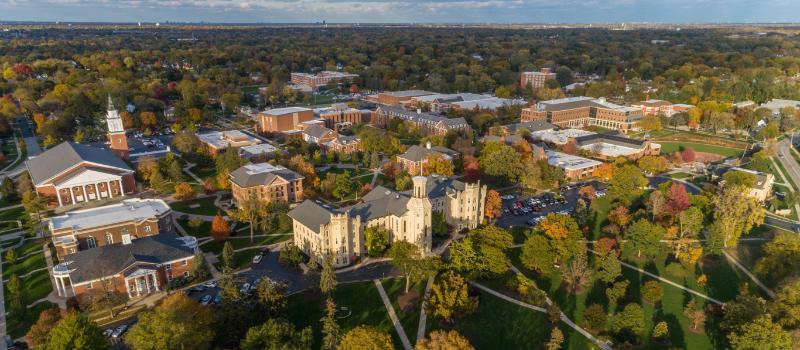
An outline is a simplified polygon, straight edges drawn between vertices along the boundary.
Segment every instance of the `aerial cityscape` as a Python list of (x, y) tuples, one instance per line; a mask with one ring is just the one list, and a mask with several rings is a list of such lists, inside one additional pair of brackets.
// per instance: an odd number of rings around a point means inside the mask
[(536, 1), (169, 1), (30, 1), (0, 3), (0, 330), (0, 349), (176, 349), (375, 350), (534, 349), (800, 349), (800, 136), (800, 24), (790, 23), (800, 4), (788, 1), (567, 1), (554, 4)]

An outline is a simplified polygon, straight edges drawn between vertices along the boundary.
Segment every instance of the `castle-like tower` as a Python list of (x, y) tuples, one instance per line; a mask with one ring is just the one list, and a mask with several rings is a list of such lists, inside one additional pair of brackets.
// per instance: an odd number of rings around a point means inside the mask
[(108, 97), (108, 107), (106, 119), (108, 130), (108, 138), (110, 142), (110, 147), (113, 152), (123, 159), (129, 159), (129, 148), (127, 138), (122, 120), (117, 110), (115, 109), (110, 95)]
[(432, 204), (428, 197), (427, 186), (427, 178), (422, 176), (416, 176), (412, 178), (413, 186), (413, 195), (409, 200), (407, 206), (408, 212), (403, 218), (406, 222), (408, 228), (405, 233), (405, 237), (401, 234), (394, 233), (398, 237), (409, 242), (414, 243), (421, 247), (423, 252), (427, 254), (432, 251)]

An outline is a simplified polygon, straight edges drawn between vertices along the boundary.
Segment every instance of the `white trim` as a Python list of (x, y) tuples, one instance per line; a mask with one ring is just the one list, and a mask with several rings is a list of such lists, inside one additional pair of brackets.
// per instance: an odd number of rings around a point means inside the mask
[[(125, 169), (113, 166), (87, 161), (83, 161), (52, 176), (36, 184), (35, 183), (35, 187), (39, 187), (48, 185), (52, 185), (49, 181), (57, 177), (62, 174), (69, 171), (81, 166), (90, 165), (94, 165), (107, 168), (120, 170), (124, 175), (136, 173), (133, 170)], [(29, 173), (31, 171), (28, 169)]]

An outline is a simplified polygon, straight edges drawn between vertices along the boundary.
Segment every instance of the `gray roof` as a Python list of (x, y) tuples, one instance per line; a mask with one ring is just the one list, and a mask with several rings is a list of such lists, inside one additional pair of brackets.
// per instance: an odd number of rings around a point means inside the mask
[(186, 244), (180, 237), (173, 233), (165, 233), (157, 235), (136, 239), (129, 244), (115, 243), (81, 251), (65, 256), (64, 261), (70, 270), (70, 278), (74, 284), (98, 279), (119, 273), (133, 266), (139, 265), (160, 264), (186, 258), (191, 258), (194, 254), (194, 249)]
[(318, 139), (323, 137), (329, 133), (330, 133), (334, 132), (332, 130), (320, 125), (316, 124), (304, 129), (303, 133)]
[(401, 155), (399, 157), (413, 161), (417, 162), (425, 159), (428, 155), (433, 154), (441, 154), (453, 157), (457, 156), (458, 152), (445, 147), (438, 146), (434, 146), (429, 149), (428, 148), (416, 145), (411, 146)]
[(38, 185), (65, 171), (82, 162), (89, 162), (98, 164), (104, 166), (116, 168), (127, 171), (132, 171), (130, 167), (121, 159), (109, 150), (75, 143), (67, 141), (60, 144), (46, 151), (32, 159), (26, 161), (27, 167), (33, 182)]
[(415, 111), (407, 110), (399, 107), (387, 106), (380, 106), (379, 108), (386, 113), (393, 117), (397, 117), (401, 119), (416, 123), (425, 123), (434, 126), (440, 122), (447, 127), (462, 127), (460, 126), (468, 127), (468, 124), (463, 117), (453, 118), (449, 118), (425, 112), (419, 113)]
[(367, 194), (363, 199), (363, 203), (357, 204), (346, 209), (351, 217), (358, 215), (364, 221), (371, 220), (393, 214), (399, 216), (404, 214), (407, 210), (407, 204), (410, 198), (409, 195), (391, 190), (381, 186), (378, 186)]
[(581, 136), (575, 138), (576, 143), (580, 146), (584, 146), (599, 143), (605, 143), (634, 148), (640, 148), (644, 146), (645, 142), (644, 140), (639, 140), (626, 137), (618, 133), (604, 133)]
[(464, 191), (466, 187), (465, 183), (459, 180), (451, 179), (444, 177), (438, 177), (430, 176), (427, 183), (428, 197), (433, 199), (434, 198), (439, 198), (445, 195), (449, 191)]
[(277, 178), (288, 181), (305, 178), (303, 176), (291, 170), (281, 166), (274, 166), (267, 163), (259, 163), (257, 164), (247, 164), (237, 169), (230, 173), (231, 182), (232, 181), (241, 187), (251, 187), (270, 184)]
[(531, 132), (533, 132), (557, 129), (557, 126), (547, 122), (546, 120), (537, 120), (535, 121), (524, 122), (506, 125), (504, 126), (506, 130), (511, 133), (514, 133), (521, 129), (525, 129)]
[(339, 211), (326, 208), (311, 200), (305, 200), (296, 207), (287, 213), (288, 216), (293, 219), (298, 221), (310, 229), (317, 233), (319, 233), (320, 226), (328, 224), (330, 221), (330, 214), (335, 213), (339, 213)]

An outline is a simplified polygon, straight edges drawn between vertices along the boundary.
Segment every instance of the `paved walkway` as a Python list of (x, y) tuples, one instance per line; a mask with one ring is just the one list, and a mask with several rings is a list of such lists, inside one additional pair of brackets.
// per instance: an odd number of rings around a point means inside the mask
[[(208, 269), (214, 280), (218, 279), (222, 277), (222, 274), (218, 271), (214, 265), (216, 257), (209, 254), (203, 254), (203, 257), (206, 263)], [(173, 222), (173, 226), (177, 229), (180, 234), (184, 236), (189, 236), (183, 227), (178, 223), (175, 214), (172, 217)]]
[(418, 342), (426, 336), (426, 324), (427, 320), (426, 305), (426, 301), (429, 297), (432, 285), (434, 282), (436, 276), (430, 276), (427, 282), (422, 301), (421, 306), (420, 312), (420, 316), (417, 333), (416, 341)]
[[(489, 288), (477, 282), (469, 281), (470, 284), (488, 293), (507, 301), (528, 309), (543, 313), (547, 313), (547, 309), (522, 302)], [(605, 350), (611, 350), (613, 348), (573, 322), (561, 311), (561, 320), (566, 324), (580, 333), (593, 342), (599, 347)]]
[[(692, 289), (687, 288), (681, 285), (659, 276), (622, 261), (619, 261), (621, 265), (631, 269), (636, 270), (648, 276), (659, 280), (670, 285), (683, 290), (712, 302), (719, 305), (723, 305), (724, 303), (705, 294), (699, 292)], [(591, 249), (586, 249), (590, 252), (597, 254), (596, 252)]]
[(398, 317), (395, 312), (391, 303), (379, 279), (374, 279), (373, 281), (376, 287), (393, 324), (405, 350), (412, 350), (413, 348), (402, 326)]
[(770, 298), (775, 299), (776, 297), (775, 293), (769, 288), (748, 269), (738, 261), (735, 257), (731, 255), (727, 252), (724, 252), (726, 259), (733, 264), (749, 277), (755, 284), (767, 294)]

